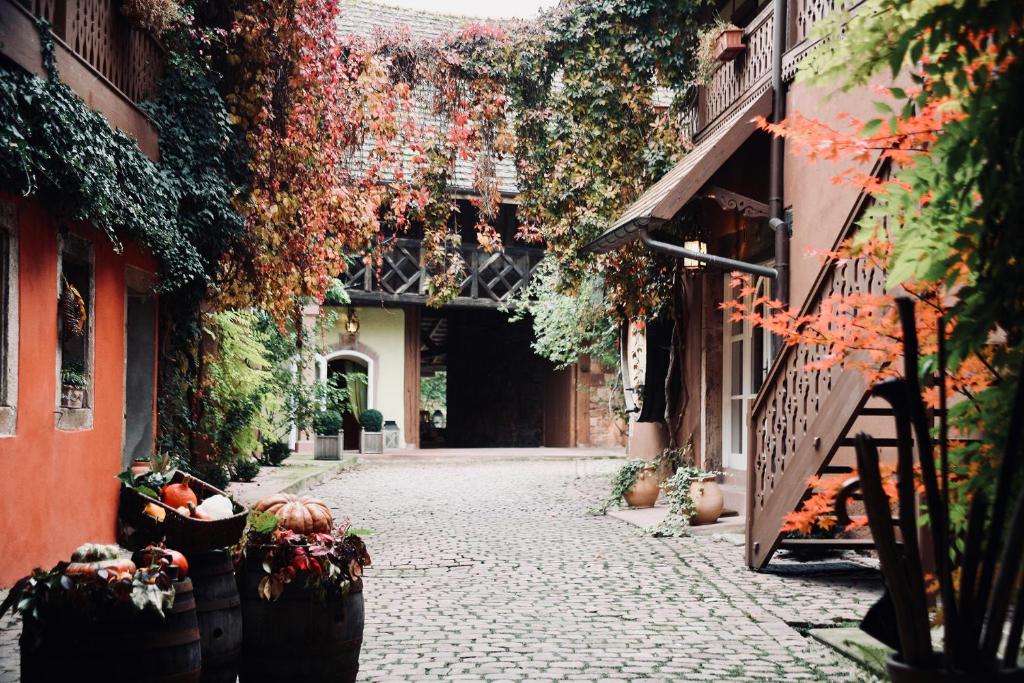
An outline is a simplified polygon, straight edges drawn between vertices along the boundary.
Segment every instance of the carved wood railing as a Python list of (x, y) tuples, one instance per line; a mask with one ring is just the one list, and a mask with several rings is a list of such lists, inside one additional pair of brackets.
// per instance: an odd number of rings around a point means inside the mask
[(43, 18), (50, 23), (53, 33), (118, 90), (132, 101), (137, 102), (153, 94), (163, 71), (164, 57), (163, 49), (152, 35), (133, 26), (129, 20), (120, 13), (120, 0), (19, 0), (24, 7), (35, 16)]
[[(747, 531), (747, 560), (750, 567), (761, 568), (767, 563), (778, 545), (784, 516), (795, 509), (806, 492), (808, 479), (824, 471), (866, 403), (868, 386), (861, 371), (836, 365), (826, 368), (817, 367), (829, 351), (825, 347), (800, 345), (784, 347), (774, 362), (751, 408), (748, 462)], [(885, 283), (885, 273), (864, 259), (845, 259), (830, 263), (821, 270), (801, 311), (801, 315), (818, 311), (828, 303), (855, 293), (883, 293)], [(859, 218), (871, 200), (863, 193), (853, 207), (835, 245), (852, 234)], [(883, 176), (888, 171), (882, 162), (877, 162), (873, 173)]]
[[(510, 303), (515, 294), (528, 285), (530, 278), (543, 256), (543, 249), (507, 247), (500, 251), (488, 253), (476, 246), (466, 245), (459, 249), (465, 264), (466, 275), (460, 284), (460, 296), (453, 302), (457, 305), (473, 305), (493, 307)], [(385, 254), (379, 267), (368, 266), (360, 259), (351, 264), (342, 281), (354, 301), (387, 300), (401, 302), (423, 302), (426, 297), (427, 275), (422, 264), (422, 244), (418, 239), (401, 238), (394, 241), (392, 249)]]
[[(696, 139), (706, 137), (729, 111), (759, 95), (770, 87), (772, 40), (775, 20), (774, 7), (770, 2), (744, 29), (744, 41), (746, 48), (740, 56), (717, 69), (707, 84), (698, 87), (697, 96), (685, 120), (687, 131)], [(785, 78), (790, 79), (795, 75), (796, 67), (812, 44), (809, 39), (813, 26), (842, 6), (855, 7), (860, 0), (790, 0), (786, 47), (783, 70)]]

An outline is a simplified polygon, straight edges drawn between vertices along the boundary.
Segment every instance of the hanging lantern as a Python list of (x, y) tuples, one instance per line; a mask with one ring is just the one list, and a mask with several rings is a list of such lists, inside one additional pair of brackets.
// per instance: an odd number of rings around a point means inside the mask
[[(707, 253), (707, 243), (700, 239), (693, 239), (684, 241), (684, 248), (690, 251), (705, 254)], [(683, 264), (684, 268), (694, 270), (703, 268), (705, 264), (703, 262), (690, 258), (684, 258)]]
[(350, 306), (344, 324), (347, 334), (354, 337), (358, 334), (360, 326), (359, 320), (354, 310)]

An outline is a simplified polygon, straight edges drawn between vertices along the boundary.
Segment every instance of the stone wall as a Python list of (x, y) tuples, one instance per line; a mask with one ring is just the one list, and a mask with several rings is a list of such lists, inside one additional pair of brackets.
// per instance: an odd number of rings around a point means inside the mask
[(627, 434), (626, 424), (615, 412), (614, 408), (622, 409), (622, 391), (617, 381), (617, 370), (605, 368), (595, 361), (583, 357), (579, 364), (578, 380), (579, 402), (583, 424), (579, 425), (579, 446), (607, 447), (625, 446)]

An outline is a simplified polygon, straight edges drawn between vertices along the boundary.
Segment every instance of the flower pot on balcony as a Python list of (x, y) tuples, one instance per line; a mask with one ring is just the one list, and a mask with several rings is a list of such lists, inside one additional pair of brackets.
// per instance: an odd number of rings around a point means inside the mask
[(80, 409), (84, 407), (84, 389), (73, 387), (65, 384), (62, 388), (61, 404), (63, 408)]
[(364, 454), (382, 454), (384, 449), (384, 435), (383, 431), (371, 432), (362, 429), (361, 435), (360, 452)]
[(745, 46), (743, 43), (743, 29), (732, 27), (728, 27), (722, 29), (718, 36), (715, 46), (715, 55), (718, 60), (722, 62), (728, 62), (732, 60), (745, 50)]
[(695, 513), (691, 521), (694, 524), (710, 524), (716, 522), (724, 509), (724, 498), (720, 487), (713, 474), (690, 483), (690, 496), (693, 502)]
[(314, 460), (340, 460), (343, 446), (343, 430), (334, 435), (330, 435), (316, 434), (314, 441)]

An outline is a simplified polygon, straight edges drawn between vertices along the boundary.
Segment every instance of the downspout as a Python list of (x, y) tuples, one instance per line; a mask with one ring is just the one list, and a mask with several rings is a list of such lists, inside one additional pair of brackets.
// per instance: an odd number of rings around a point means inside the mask
[(667, 254), (677, 258), (695, 260), (728, 272), (737, 271), (774, 279), (778, 279), (778, 272), (776, 268), (760, 265), (691, 250), (669, 243), (656, 240), (649, 235), (648, 231), (645, 227), (640, 232), (641, 241), (651, 250)]
[[(790, 303), (790, 228), (784, 225), (783, 178), (784, 165), (784, 139), (776, 134), (771, 140), (770, 152), (769, 205), (769, 215), (775, 229), (775, 269), (777, 273), (775, 298), (787, 307)], [(772, 122), (778, 125), (785, 117), (785, 85), (783, 79), (783, 56), (786, 46), (788, 0), (774, 0), (771, 85), (773, 94), (773, 105)]]

